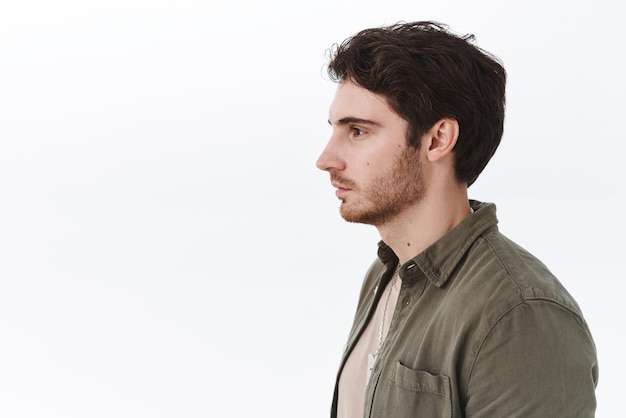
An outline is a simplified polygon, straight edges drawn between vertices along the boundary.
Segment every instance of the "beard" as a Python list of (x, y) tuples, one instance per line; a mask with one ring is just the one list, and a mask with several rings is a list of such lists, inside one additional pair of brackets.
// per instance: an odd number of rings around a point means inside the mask
[(418, 150), (409, 146), (398, 159), (390, 171), (375, 179), (365, 188), (359, 188), (355, 182), (337, 175), (332, 176), (333, 179), (349, 187), (354, 191), (358, 192), (358, 196), (343, 200), (340, 209), (340, 214), (346, 221), (373, 225), (378, 227), (387, 223), (406, 209), (422, 200), (425, 191), (423, 175), (419, 161)]

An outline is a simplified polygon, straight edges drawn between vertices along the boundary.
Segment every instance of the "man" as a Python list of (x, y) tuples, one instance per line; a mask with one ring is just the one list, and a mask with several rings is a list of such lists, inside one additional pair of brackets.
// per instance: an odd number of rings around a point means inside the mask
[(497, 148), (503, 132), (506, 72), (496, 59), (472, 44), (472, 36), (458, 37), (436, 22), (417, 22), (364, 30), (332, 50), (328, 73), (339, 84), (328, 114), (333, 133), (316, 166), (328, 172), (341, 204), (339, 213), (348, 221), (374, 225), (381, 235), (377, 258), (365, 277), (354, 321), (337, 378), (331, 416), (343, 418), (386, 417), (593, 417), (598, 370), (594, 342), (577, 303), (541, 262), (498, 232), (495, 205), (468, 200), (467, 188), (475, 181)]

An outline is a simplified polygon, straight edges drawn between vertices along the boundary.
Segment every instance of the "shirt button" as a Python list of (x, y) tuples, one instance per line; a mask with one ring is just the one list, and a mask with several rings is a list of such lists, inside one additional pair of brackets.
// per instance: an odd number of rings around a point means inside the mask
[(403, 302), (405, 306), (408, 306), (409, 305), (411, 300), (410, 296), (407, 296), (404, 300)]

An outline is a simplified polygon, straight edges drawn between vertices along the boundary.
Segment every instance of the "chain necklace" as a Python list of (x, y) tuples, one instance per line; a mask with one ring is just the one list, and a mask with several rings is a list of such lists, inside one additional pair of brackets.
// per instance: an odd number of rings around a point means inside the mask
[(384, 327), (387, 310), (388, 305), (391, 298), (391, 294), (399, 276), (400, 264), (399, 262), (394, 274), (386, 299), (383, 311), (383, 313), (379, 329), (377, 352), (373, 355), (377, 356), (382, 346), (383, 340)]
[(392, 281), (389, 286), (389, 291), (386, 298), (381, 321), (380, 324), (378, 338), (378, 345), (375, 353), (368, 355), (367, 373), (366, 380), (366, 385), (368, 383), (375, 363), (383, 343), (384, 325), (388, 306), (394, 286), (395, 286), (399, 277), (399, 272), (401, 266), (399, 262), (394, 275)]

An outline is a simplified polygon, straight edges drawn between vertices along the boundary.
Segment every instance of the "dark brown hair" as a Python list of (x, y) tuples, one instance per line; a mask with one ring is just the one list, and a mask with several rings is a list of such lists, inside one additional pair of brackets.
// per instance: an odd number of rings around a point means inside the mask
[(408, 122), (409, 128), (407, 135), (410, 146), (418, 148), (421, 138), (436, 122), (446, 117), (456, 119), (460, 128), (458, 141), (454, 149), (456, 177), (471, 186), (496, 151), (502, 137), (504, 120), (506, 72), (498, 59), (473, 44), (474, 35), (457, 36), (449, 32), (447, 26), (436, 22), (423, 21), (408, 23), (399, 23), (386, 27), (366, 29), (347, 39), (341, 45), (335, 45), (331, 51), (328, 73), (332, 80), (339, 82), (349, 79), (368, 90), (385, 97), (393, 110)]

